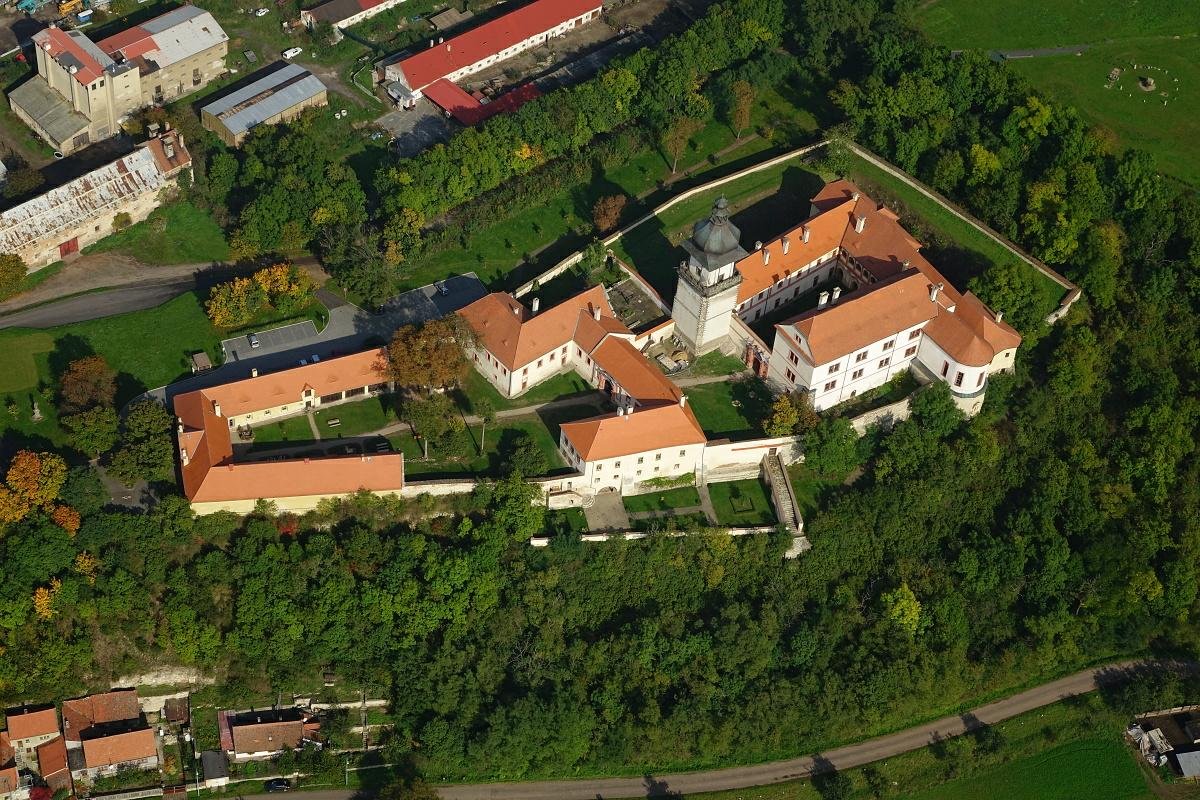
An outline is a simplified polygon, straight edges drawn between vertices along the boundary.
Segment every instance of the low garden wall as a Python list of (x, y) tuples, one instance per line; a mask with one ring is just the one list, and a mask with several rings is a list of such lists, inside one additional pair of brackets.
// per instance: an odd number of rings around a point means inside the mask
[(763, 457), (774, 449), (784, 464), (789, 465), (803, 460), (801, 437), (795, 436), (763, 438), (737, 442), (721, 441), (708, 443), (704, 452), (704, 476), (707, 481), (734, 480), (738, 479), (736, 472), (739, 468), (752, 469), (756, 475)]
[(910, 396), (889, 405), (868, 411), (852, 419), (851, 424), (860, 437), (864, 435), (869, 427), (876, 424), (889, 428), (901, 421), (907, 420), (911, 415)]

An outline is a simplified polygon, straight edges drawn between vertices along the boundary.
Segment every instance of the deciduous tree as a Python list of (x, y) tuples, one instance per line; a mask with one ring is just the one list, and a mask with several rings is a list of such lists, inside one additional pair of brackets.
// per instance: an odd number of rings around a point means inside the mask
[(617, 228), (621, 216), (627, 204), (628, 199), (624, 194), (601, 196), (593, 206), (593, 222), (598, 233), (605, 234)]
[(661, 137), (661, 142), (665, 152), (671, 160), (671, 173), (676, 175), (678, 161), (684, 152), (692, 136), (703, 128), (703, 122), (690, 117), (679, 117), (670, 123), (663, 131)]
[(74, 448), (91, 457), (97, 457), (109, 451), (116, 445), (118, 438), (118, 420), (116, 412), (111, 408), (95, 407), (79, 413), (62, 418), (62, 424), (69, 431), (71, 444)]
[(743, 132), (750, 126), (751, 114), (755, 97), (753, 88), (749, 82), (743, 79), (735, 81), (729, 85), (729, 95), (726, 99), (726, 107), (727, 119), (739, 142), (742, 140)]
[(81, 411), (95, 407), (109, 408), (113, 405), (116, 389), (115, 381), (116, 373), (101, 355), (92, 355), (71, 362), (60, 378), (60, 394), (64, 410), (69, 413)]
[(403, 326), (397, 329), (387, 349), (386, 362), (383, 366), (390, 378), (400, 387), (426, 391), (458, 385), (465, 377), (470, 366), (466, 353), (474, 340), (473, 333), (463, 318), (457, 315), (450, 315), (444, 318), (423, 323)]
[(12, 253), (0, 254), (0, 299), (8, 298), (18, 293), (27, 273), (27, 268), (20, 256)]

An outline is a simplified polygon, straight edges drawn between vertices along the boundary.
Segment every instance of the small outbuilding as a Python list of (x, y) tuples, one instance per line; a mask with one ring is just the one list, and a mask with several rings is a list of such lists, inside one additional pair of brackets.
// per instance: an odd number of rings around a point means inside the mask
[(288, 65), (260, 77), (243, 87), (200, 108), (202, 125), (231, 147), (239, 147), (254, 126), (264, 124), (276, 124), (292, 121), (308, 108), (328, 105), (327, 90), (324, 84), (308, 70), (297, 64)]
[(201, 752), (201, 765), (205, 788), (215, 788), (224, 786), (229, 783), (229, 773), (227, 760), (224, 753), (214, 750)]

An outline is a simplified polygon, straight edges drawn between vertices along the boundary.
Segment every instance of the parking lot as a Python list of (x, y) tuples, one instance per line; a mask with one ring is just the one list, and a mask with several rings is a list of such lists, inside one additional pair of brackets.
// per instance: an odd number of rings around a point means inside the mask
[(308, 321), (264, 331), (255, 334), (259, 343), (257, 348), (251, 346), (249, 335), (242, 335), (222, 341), (221, 346), (227, 363), (234, 363), (255, 356), (261, 356), (304, 348), (306, 343), (318, 341), (319, 334), (313, 322)]
[(414, 156), (436, 143), (449, 141), (452, 129), (450, 122), (443, 111), (427, 99), (422, 98), (412, 109), (395, 109), (377, 118), (375, 122), (386, 130), (394, 139), (392, 146), (398, 155), (405, 157)]

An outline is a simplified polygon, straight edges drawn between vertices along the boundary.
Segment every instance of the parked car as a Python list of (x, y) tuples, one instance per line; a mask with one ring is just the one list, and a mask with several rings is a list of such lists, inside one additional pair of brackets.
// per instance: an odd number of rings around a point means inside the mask
[(263, 7), (256, 10), (254, 13), (256, 17), (261, 17), (266, 16), (269, 12), (268, 8)]
[(255, 334), (249, 334), (248, 339), (249, 343), (252, 349), (260, 348), (260, 342), (258, 338)]
[(292, 788), (289, 780), (282, 778), (267, 780), (264, 785), (266, 792), (272, 793), (279, 792), (288, 792)]
[(303, 53), (303, 49), (299, 47), (294, 47), (286, 50), (282, 53), (282, 57), (286, 59), (290, 59), (300, 55)]

